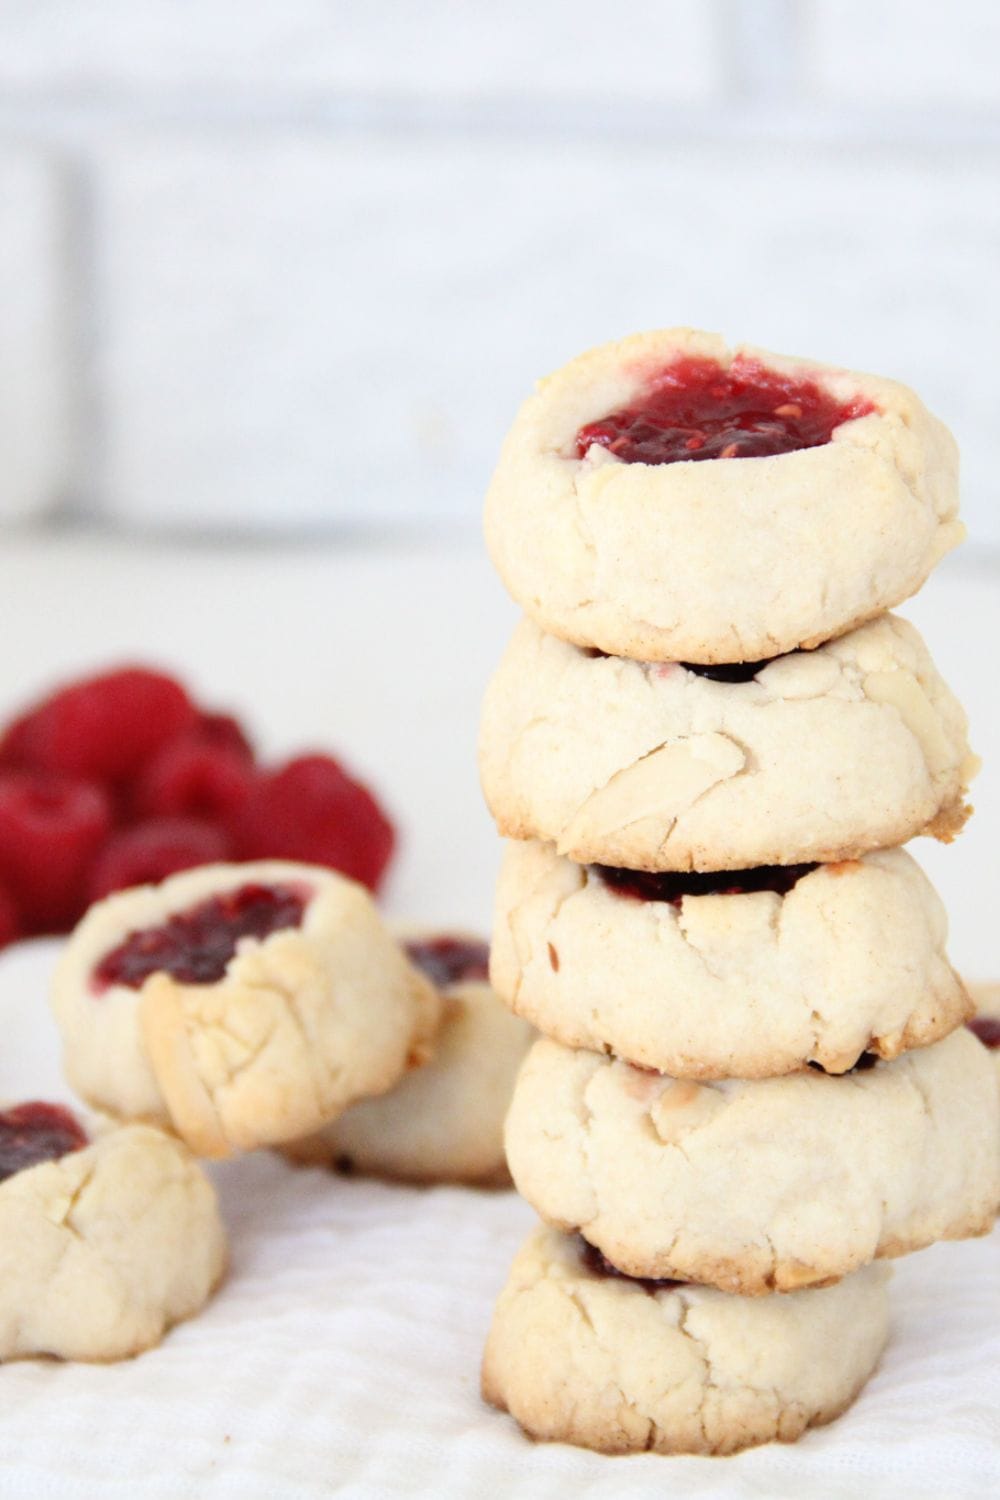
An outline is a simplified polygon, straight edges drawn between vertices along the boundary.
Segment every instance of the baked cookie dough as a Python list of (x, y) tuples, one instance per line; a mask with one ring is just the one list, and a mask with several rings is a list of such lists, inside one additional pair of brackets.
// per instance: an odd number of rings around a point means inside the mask
[(571, 859), (641, 869), (722, 869), (813, 860), (839, 861), (928, 832), (948, 841), (966, 820), (965, 791), (979, 764), (968, 748), (966, 714), (938, 674), (917, 631), (904, 620), (888, 615), (810, 652), (795, 653), (762, 665), (748, 681), (719, 681), (676, 663), (656, 665), (590, 655), (522, 621), (485, 695), (480, 736), (480, 769), (485, 797), (502, 835), (549, 840)]
[(829, 1283), (878, 1258), (909, 1253), (940, 1240), (988, 1233), (1000, 1204), (1000, 1103), (992, 1059), (964, 1027), (935, 1045), (836, 1079), (814, 1071), (784, 1078), (704, 1084), (678, 1080), (584, 1051), (571, 1051), (548, 1039), (535, 1043), (519, 1076), (506, 1126), (506, 1150), (516, 1188), (546, 1221), (563, 1230), (578, 1230), (618, 1268), (633, 1276), (688, 1278), (747, 1296)]
[(427, 933), (411, 935), (404, 945), (409, 959), (440, 989), (444, 1014), (431, 1062), (407, 1075), (391, 1092), (356, 1104), (317, 1134), (283, 1148), (290, 1157), (307, 1162), (328, 1162), (341, 1171), (367, 1173), (418, 1182), (453, 1182), (502, 1186), (509, 1182), (503, 1146), (503, 1123), (519, 1067), (535, 1034), (527, 1022), (514, 1015), (502, 1004), (487, 981), (488, 946), (476, 938)]
[(970, 984), (969, 988), (975, 1008), (975, 1015), (969, 1022), (969, 1027), (990, 1052), (1000, 1074), (1000, 982)]
[(793, 1441), (808, 1427), (831, 1421), (849, 1406), (874, 1370), (888, 1336), (887, 1267), (869, 1266), (833, 1286), (756, 1299), (731, 1296), (710, 1288), (681, 1284), (662, 1287), (602, 1273), (579, 1239), (540, 1226), (521, 1247), (496, 1307), (483, 1361), (482, 1390), (487, 1401), (510, 1412), (533, 1439), (567, 1442), (607, 1453), (637, 1452), (725, 1454), (772, 1440)]
[(721, 338), (687, 328), (641, 334), (592, 350), (542, 381), (521, 409), (505, 442), (486, 501), (485, 528), (491, 557), (511, 595), (542, 628), (575, 643), (644, 661), (749, 662), (817, 644), (896, 605), (919, 589), (933, 567), (965, 534), (958, 517), (957, 448), (951, 435), (909, 389), (895, 382), (741, 346), (730, 350)]
[[(814, 1062), (831, 1074), (850, 1070), (865, 1051), (887, 1059), (945, 1036), (971, 1014), (971, 1001), (945, 955), (947, 920), (942, 903), (917, 863), (902, 849), (876, 851), (854, 861), (830, 865), (783, 866), (711, 875), (639, 875), (576, 865), (537, 841), (508, 843), (498, 881), (491, 967), (494, 986), (516, 1012), (565, 1046), (604, 1051), (681, 1078), (759, 1078), (794, 1072)], [(730, 881), (743, 881), (743, 893), (731, 894)]]
[(326, 869), (279, 861), (199, 867), (161, 883), (115, 894), (92, 908), (71, 936), (53, 979), (53, 1008), (62, 1035), (66, 1073), (75, 1090), (92, 1105), (117, 1118), (143, 1118), (175, 1131), (197, 1154), (215, 1157), (294, 1139), (322, 1127), (361, 1096), (382, 1093), (395, 1085), (409, 1066), (427, 1060), (441, 1005), (434, 987), (405, 959), (363, 887)]
[(155, 1345), (170, 1326), (199, 1312), (222, 1277), (226, 1258), (225, 1241), (213, 1187), (180, 1142), (147, 1125), (128, 1125), (99, 1136), (91, 1145), (76, 1118), (60, 1106), (32, 1103), (0, 1113), (0, 1361), (48, 1354), (65, 1360), (108, 1361), (129, 1357)]

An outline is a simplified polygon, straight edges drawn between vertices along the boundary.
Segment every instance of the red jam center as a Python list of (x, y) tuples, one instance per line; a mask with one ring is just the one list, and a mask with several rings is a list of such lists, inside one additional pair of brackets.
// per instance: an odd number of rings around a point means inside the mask
[(858, 1057), (855, 1063), (843, 1073), (837, 1074), (830, 1074), (818, 1061), (808, 1061), (808, 1067), (829, 1076), (840, 1077), (874, 1068), (880, 1061), (878, 1054), (864, 1050)]
[(970, 1029), (986, 1047), (992, 1050), (1000, 1049), (1000, 1018), (981, 1016), (974, 1018), (966, 1023)]
[(210, 898), (169, 918), (162, 926), (131, 932), (119, 946), (107, 953), (93, 973), (92, 988), (98, 993), (115, 984), (137, 989), (155, 972), (166, 972), (185, 984), (211, 984), (221, 980), (242, 938), (261, 940), (280, 930), (299, 927), (312, 892), (307, 885), (246, 885)]
[[(680, 662), (677, 665), (690, 672), (715, 681), (726, 683), (744, 683), (752, 680), (771, 663), (782, 658), (775, 657), (749, 662), (721, 663), (711, 664)], [(582, 651), (585, 656), (594, 659), (598, 658), (609, 659), (609, 654), (595, 647), (583, 647)], [(670, 664), (664, 664), (664, 669), (668, 669)]]
[(682, 461), (776, 455), (827, 444), (839, 425), (874, 411), (873, 405), (862, 397), (846, 403), (836, 398), (815, 381), (770, 370), (754, 360), (736, 357), (726, 370), (712, 359), (681, 358), (664, 367), (650, 382), (642, 395), (629, 405), (581, 428), (576, 437), (576, 456), (583, 458), (592, 444), (600, 444), (625, 463), (663, 464)]
[(603, 1277), (612, 1277), (631, 1282), (651, 1293), (687, 1284), (683, 1280), (663, 1278), (641, 1278), (629, 1276), (619, 1269), (581, 1235), (579, 1235), (580, 1259), (583, 1265), (593, 1274)]
[(0, 1182), (20, 1171), (50, 1160), (55, 1160), (87, 1145), (87, 1138), (82, 1128), (71, 1112), (63, 1106), (40, 1102), (27, 1102), (0, 1113)]
[(688, 663), (680, 663), (686, 670), (695, 674), (718, 682), (739, 684), (751, 681), (766, 667), (779, 658), (769, 658), (751, 662), (706, 664)]
[(666, 902), (678, 907), (685, 896), (732, 895), (771, 891), (783, 896), (802, 878), (817, 868), (815, 862), (780, 866), (764, 866), (748, 869), (707, 872), (647, 872), (597, 865), (589, 867), (617, 894), (637, 900)]
[(411, 961), (439, 988), (446, 988), (459, 982), (488, 981), (489, 948), (485, 942), (443, 935), (425, 940), (414, 940), (406, 943), (405, 950)]

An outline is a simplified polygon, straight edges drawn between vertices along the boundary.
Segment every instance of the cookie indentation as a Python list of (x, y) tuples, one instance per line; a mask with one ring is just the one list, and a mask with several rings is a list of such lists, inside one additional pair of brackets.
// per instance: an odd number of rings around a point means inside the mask
[(767, 865), (747, 869), (700, 872), (654, 872), (638, 871), (595, 864), (589, 867), (616, 894), (636, 900), (665, 902), (678, 907), (685, 896), (732, 895), (769, 891), (784, 896), (804, 877), (818, 867), (815, 862), (779, 866)]
[(986, 1047), (992, 1050), (1000, 1049), (1000, 1018), (985, 1016), (977, 1016), (966, 1023), (970, 1029)]
[(440, 989), (464, 982), (488, 981), (489, 948), (487, 944), (479, 940), (440, 934), (433, 938), (414, 940), (405, 944), (406, 956)]
[(0, 1182), (18, 1172), (47, 1161), (56, 1160), (69, 1153), (83, 1148), (89, 1143), (82, 1127), (71, 1112), (61, 1105), (33, 1101), (18, 1105), (0, 1113)]
[(622, 462), (654, 465), (719, 458), (771, 456), (825, 445), (839, 425), (874, 412), (874, 405), (860, 396), (844, 403), (815, 381), (784, 375), (748, 358), (735, 358), (726, 370), (713, 359), (680, 357), (659, 371), (632, 403), (580, 428), (576, 438), (576, 455), (583, 459), (593, 443), (604, 447)]
[(771, 657), (755, 661), (711, 664), (703, 664), (684, 662), (680, 663), (687, 671), (714, 681), (730, 684), (742, 684), (753, 680), (778, 657)]
[(659, 1291), (689, 1284), (683, 1280), (667, 1278), (643, 1278), (630, 1276), (614, 1265), (604, 1254), (581, 1235), (577, 1235), (581, 1262), (588, 1271), (597, 1276), (618, 1279), (633, 1283), (651, 1294)]
[(184, 984), (214, 984), (222, 979), (243, 938), (262, 940), (279, 931), (299, 927), (313, 890), (305, 884), (276, 884), (272, 886), (248, 884), (210, 898), (171, 916), (160, 926), (133, 931), (96, 966), (90, 985), (97, 994), (116, 984), (139, 990), (151, 973), (166, 972)]

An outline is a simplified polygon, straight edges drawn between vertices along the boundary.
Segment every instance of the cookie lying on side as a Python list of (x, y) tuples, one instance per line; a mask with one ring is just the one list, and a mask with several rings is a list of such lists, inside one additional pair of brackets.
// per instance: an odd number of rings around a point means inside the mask
[(107, 1361), (125, 1358), (155, 1345), (170, 1326), (197, 1313), (220, 1281), (225, 1265), (225, 1240), (213, 1188), (181, 1142), (148, 1125), (129, 1125), (106, 1132), (90, 1143), (79, 1121), (64, 1107), (30, 1102), (0, 1113), (0, 1361), (45, 1354), (68, 1360)]
[(359, 1098), (392, 1089), (409, 1066), (426, 1060), (441, 1011), (435, 989), (404, 956), (383, 924), (366, 889), (326, 869), (278, 861), (202, 867), (150, 886), (119, 893), (92, 907), (67, 944), (53, 980), (53, 1008), (62, 1036), (66, 1074), (85, 1100), (114, 1117), (148, 1119), (178, 1133), (197, 1154), (216, 1157), (297, 1138), (323, 1126)]
[(413, 1181), (501, 1185), (510, 1182), (503, 1149), (503, 1124), (519, 1067), (535, 1034), (532, 1028), (503, 1005), (488, 982), (488, 945), (475, 938), (436, 933), (414, 933), (403, 944), (408, 957), (440, 991), (444, 1013), (431, 1062), (409, 1073), (390, 1093), (357, 1103), (317, 1134), (284, 1147), (287, 1156), (305, 1162), (328, 1162), (341, 1171), (366, 1173)]

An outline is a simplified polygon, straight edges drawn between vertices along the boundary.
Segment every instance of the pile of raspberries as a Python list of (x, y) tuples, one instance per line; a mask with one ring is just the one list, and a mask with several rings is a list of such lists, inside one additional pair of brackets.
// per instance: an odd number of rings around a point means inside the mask
[(0, 736), (0, 946), (20, 937), (69, 931), (91, 903), (116, 890), (161, 879), (179, 870), (215, 861), (284, 858), (329, 866), (377, 890), (395, 846), (394, 828), (376, 799), (329, 755), (309, 752), (276, 767), (260, 766), (247, 733), (233, 716), (200, 708), (177, 679), (143, 666), (125, 666), (64, 686), (17, 717)]

